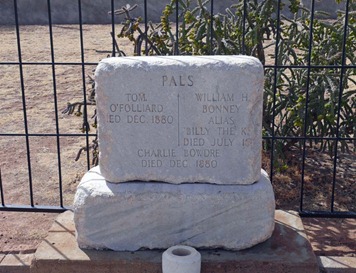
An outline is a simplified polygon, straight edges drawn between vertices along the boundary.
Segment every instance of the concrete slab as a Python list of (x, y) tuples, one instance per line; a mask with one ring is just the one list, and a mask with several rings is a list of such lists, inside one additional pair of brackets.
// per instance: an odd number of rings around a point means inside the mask
[(34, 254), (7, 254), (1, 261), (1, 256), (0, 258), (1, 262), (0, 265), (0, 273), (30, 273), (30, 266), (34, 256)]
[(0, 265), (2, 261), (5, 257), (5, 254), (0, 254)]
[[(310, 244), (305, 234), (301, 220), (296, 212), (277, 210), (275, 216), (275, 229), (271, 238), (265, 242), (246, 250), (238, 251), (206, 250), (199, 250), (202, 256), (202, 273), (231, 273), (235, 272), (244, 273), (272, 272), (277, 273), (287, 272), (294, 273), (315, 273), (319, 272), (317, 261)], [(85, 250), (79, 248), (75, 238), (75, 231), (72, 212), (67, 211), (57, 218), (47, 237), (40, 245), (35, 254), (35, 259), (30, 273), (63, 273), (67, 272), (86, 273), (94, 272), (99, 273), (103, 272), (122, 273), (157, 273), (161, 272), (161, 256), (164, 250), (124, 252)]]
[(321, 273), (355, 273), (356, 271), (356, 257), (348, 257), (328, 256), (318, 256), (317, 259), (320, 269)]

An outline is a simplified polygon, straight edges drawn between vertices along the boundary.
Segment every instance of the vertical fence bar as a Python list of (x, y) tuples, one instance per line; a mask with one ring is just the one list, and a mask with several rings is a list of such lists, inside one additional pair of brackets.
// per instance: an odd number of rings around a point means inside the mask
[[(242, 38), (242, 54), (244, 55), (246, 54), (245, 43), (246, 24), (247, 16), (247, 1), (249, 0), (244, 0), (243, 5), (243, 23), (242, 28), (243, 32), (241, 33), (243, 33)], [(278, 34), (278, 27), (277, 29), (277, 36)]]
[(5, 205), (4, 193), (3, 189), (2, 178), (1, 167), (0, 170), (0, 190), (1, 204), (4, 208)]
[(336, 135), (336, 139), (334, 144), (335, 146), (334, 150), (333, 167), (333, 178), (332, 185), (331, 202), (330, 211), (334, 213), (334, 202), (335, 194), (336, 178), (336, 174), (337, 170), (336, 170), (338, 150), (338, 145), (340, 137), (340, 116), (342, 99), (343, 89), (343, 82), (346, 65), (346, 47), (348, 31), (349, 13), (349, 0), (347, 0), (346, 3), (345, 12), (344, 31), (342, 45), (342, 63), (340, 75), (339, 89), (338, 104), (337, 114)]
[(52, 20), (51, 13), (51, 0), (47, 0), (49, 26), (50, 41), (51, 57), (52, 75), (53, 83), (54, 104), (55, 116), (56, 135), (57, 151), (58, 172), (59, 186), (60, 206), (63, 207), (63, 190), (62, 183), (61, 162), (61, 150), (60, 146), (59, 127), (58, 107), (57, 96), (56, 76), (55, 63), (54, 49), (53, 38)]
[(176, 5), (175, 4), (176, 11), (175, 15), (176, 23), (176, 38), (174, 51), (174, 55), (179, 55), (179, 0), (177, 0), (175, 1)]
[(277, 81), (278, 66), (279, 44), (281, 37), (280, 31), (280, 27), (281, 15), (280, 17), (281, 10), (280, 12), (281, 6), (281, 0), (278, 0), (277, 15), (277, 34), (276, 38), (275, 55), (274, 73), (273, 84), (273, 95), (272, 126), (272, 139), (271, 148), (270, 169), (270, 175), (271, 181), (273, 184), (274, 168), (274, 154), (275, 140), (276, 142), (275, 135), (275, 123), (276, 109), (275, 111), (276, 105)]
[(311, 14), (309, 32), (309, 46), (308, 50), (307, 69), (306, 92), (306, 98), (304, 116), (304, 121), (303, 136), (302, 143), (303, 141), (302, 150), (302, 164), (301, 177), (300, 200), (300, 209), (301, 213), (303, 211), (304, 191), (304, 187), (305, 179), (304, 181), (305, 171), (306, 148), (307, 123), (309, 100), (309, 89), (310, 81), (311, 67), (310, 69), (311, 63), (311, 59), (313, 43), (313, 26), (314, 22), (315, 4), (315, 0), (312, 0), (311, 5)]
[(112, 44), (112, 52), (111, 56), (114, 57), (116, 56), (116, 51), (115, 30), (115, 15), (114, 13), (115, 9), (114, 4), (114, 0), (111, 0), (111, 28)]
[(211, 13), (210, 32), (210, 55), (214, 54), (213, 53), (213, 30), (214, 14), (214, 0), (211, 0), (210, 13)]
[(27, 162), (28, 164), (29, 183), (30, 199), (30, 204), (33, 208), (34, 204), (33, 191), (32, 176), (31, 159), (30, 155), (29, 134), (27, 119), (26, 102), (26, 100), (24, 82), (23, 68), (22, 59), (21, 45), (20, 38), (20, 33), (19, 24), (18, 13), (17, 0), (14, 0), (14, 7), (15, 19), (16, 29), (17, 45), (18, 51), (19, 67), (20, 77), (21, 87), (22, 101), (24, 120), (25, 137), (26, 141)]
[(147, 30), (148, 32), (148, 22), (147, 5), (147, 0), (144, 0), (144, 21), (145, 29), (144, 33), (145, 37), (145, 55), (148, 56), (148, 43), (147, 39), (148, 35)]
[(86, 91), (85, 70), (84, 46), (83, 29), (81, 4), (81, 0), (78, 0), (79, 17), (80, 37), (81, 58), (82, 77), (83, 93), (83, 100), (84, 104), (83, 111), (83, 125), (85, 130), (86, 144), (86, 150), (87, 168), (89, 171), (90, 167), (90, 161), (89, 152), (90, 154), (89, 147), (89, 135), (88, 137), (89, 126), (87, 112), (87, 104)]

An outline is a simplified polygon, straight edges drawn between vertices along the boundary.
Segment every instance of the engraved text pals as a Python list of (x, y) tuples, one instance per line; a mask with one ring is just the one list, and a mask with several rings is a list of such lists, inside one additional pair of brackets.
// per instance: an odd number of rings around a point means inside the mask
[(162, 78), (162, 86), (167, 86), (171, 87), (175, 86), (186, 87), (192, 87), (194, 84), (193, 79), (193, 75), (186, 75), (188, 76), (180, 75), (174, 75), (176, 76), (170, 75), (163, 75)]

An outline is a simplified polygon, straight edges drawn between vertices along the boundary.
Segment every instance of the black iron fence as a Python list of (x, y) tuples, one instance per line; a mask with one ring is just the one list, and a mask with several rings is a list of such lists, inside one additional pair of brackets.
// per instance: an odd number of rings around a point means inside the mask
[[(356, 31), (355, 5), (349, 0), (342, 2), (343, 8), (338, 19), (325, 19), (323, 14), (317, 11), (315, 0), (300, 8), (298, 1), (285, 2), (280, 0), (248, 1), (234, 1), (236, 6), (217, 12), (213, 1), (198, 1), (194, 7), (185, 1), (169, 1), (163, 13), (161, 25), (150, 23), (149, 0), (137, 1), (137, 5), (143, 10), (142, 15), (131, 16), (131, 11), (135, 6), (117, 7), (114, 0), (109, 0), (111, 25), (101, 26), (106, 32), (107, 42), (98, 34), (96, 26), (90, 27), (83, 23), (82, 0), (77, 0), (77, 25), (54, 25), (51, 17), (55, 13), (51, 0), (45, 1), (48, 26), (24, 26), (20, 24), (18, 0), (13, 0), (13, 26), (0, 26), (1, 36), (4, 42), (0, 62), (1, 119), (0, 136), (0, 210), (11, 211), (60, 212), (70, 208), (76, 185), (85, 171), (91, 167), (93, 156), (90, 148), (96, 136), (91, 113), (94, 104), (88, 97), (90, 86), (88, 79), (100, 58), (98, 54), (116, 56), (125, 54), (120, 39), (129, 38), (134, 44), (135, 54), (245, 54), (257, 56), (264, 63), (266, 76), (264, 111), (264, 167), (268, 170), (276, 190), (277, 202), (281, 208), (289, 208), (289, 203), (297, 203), (301, 215), (307, 217), (355, 217), (356, 190), (355, 145), (355, 113), (356, 67), (353, 56)], [(71, 105), (81, 108), (75, 112), (79, 117), (69, 117), (61, 113), (68, 101), (80, 101)], [(77, 52), (63, 58), (66, 46), (76, 38)], [(64, 35), (70, 36), (60, 49), (56, 44)], [(80, 147), (82, 156), (78, 161), (74, 160)], [(34, 43), (32, 39), (41, 33), (46, 33)], [(92, 58), (87, 57), (93, 50), (97, 54)], [(32, 53), (38, 53), (40, 57), (33, 58)], [(156, 46), (157, 38), (162, 46)]]

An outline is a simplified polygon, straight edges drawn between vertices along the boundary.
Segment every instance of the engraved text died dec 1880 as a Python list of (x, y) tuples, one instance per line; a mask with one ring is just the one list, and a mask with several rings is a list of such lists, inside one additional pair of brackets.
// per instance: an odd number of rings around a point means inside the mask
[(261, 171), (262, 100), (263, 84), (263, 69), (261, 63), (253, 57), (237, 56), (206, 56), (198, 57), (179, 56), (175, 57), (132, 57), (103, 59), (96, 71), (96, 85), (99, 132), (100, 170), (105, 179), (112, 182), (122, 182), (135, 180), (150, 181), (162, 181), (172, 183), (252, 184), (259, 179)]

